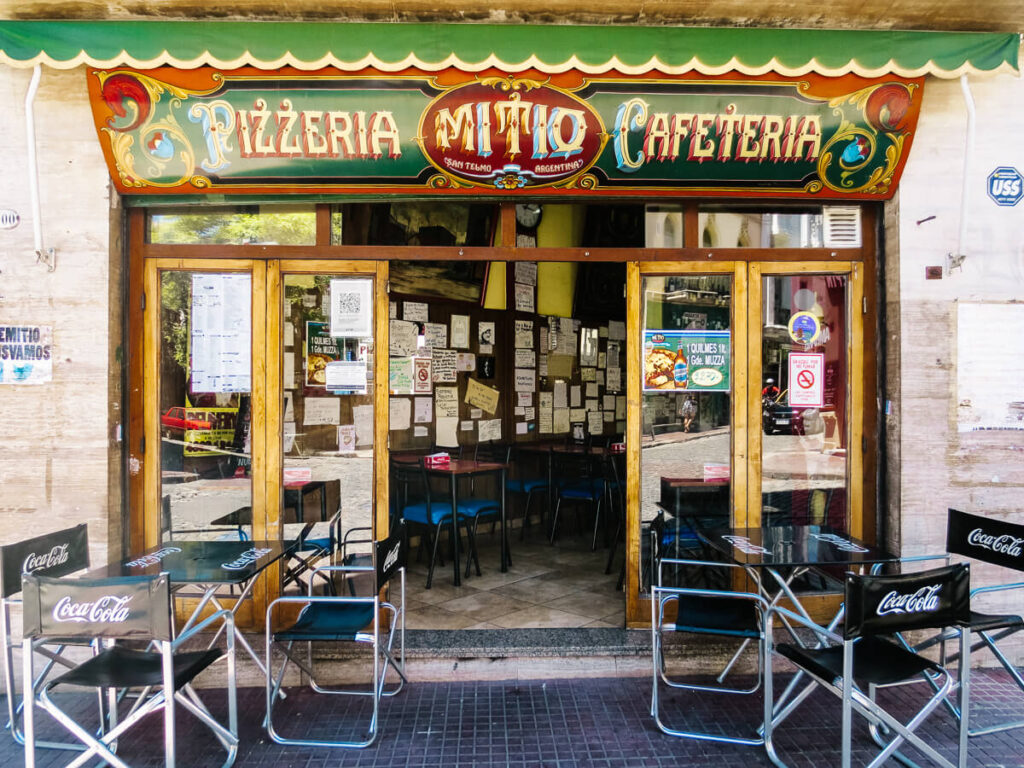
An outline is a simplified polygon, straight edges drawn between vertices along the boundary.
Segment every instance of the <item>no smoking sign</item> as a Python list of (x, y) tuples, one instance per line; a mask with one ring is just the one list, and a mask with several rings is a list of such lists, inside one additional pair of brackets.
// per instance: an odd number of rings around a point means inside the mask
[(789, 405), (796, 407), (823, 407), (823, 393), (824, 353), (789, 353)]

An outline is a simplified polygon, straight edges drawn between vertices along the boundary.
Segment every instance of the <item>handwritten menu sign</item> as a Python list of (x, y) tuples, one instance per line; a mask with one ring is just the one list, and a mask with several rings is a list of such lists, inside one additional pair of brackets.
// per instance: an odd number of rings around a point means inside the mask
[(230, 393), (251, 391), (251, 276), (247, 274), (204, 274), (192, 275), (191, 334), (191, 392)]

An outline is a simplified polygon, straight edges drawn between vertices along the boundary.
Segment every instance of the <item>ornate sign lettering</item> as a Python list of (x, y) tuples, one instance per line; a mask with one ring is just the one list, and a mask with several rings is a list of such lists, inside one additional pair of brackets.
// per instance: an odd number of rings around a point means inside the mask
[(588, 78), (573, 72), (543, 80), (499, 75), (476, 77), (451, 70), (445, 76), (357, 77), (330, 72), (275, 77), (253, 71), (167, 70), (144, 72), (90, 70), (90, 92), (101, 141), (115, 182), (122, 193), (316, 191), (403, 194), (424, 190), (476, 194), (590, 194), (727, 195), (879, 199), (891, 195), (905, 160), (920, 104), (922, 81), (810, 77), (797, 81), (739, 76), (684, 80)]

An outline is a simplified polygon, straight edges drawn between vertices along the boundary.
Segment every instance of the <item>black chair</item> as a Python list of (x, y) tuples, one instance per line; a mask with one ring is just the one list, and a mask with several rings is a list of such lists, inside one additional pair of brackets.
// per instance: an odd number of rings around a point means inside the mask
[[(509, 493), (524, 496), (523, 518), (520, 533), (520, 540), (524, 540), (527, 528), (531, 526), (530, 517), (530, 512), (533, 500), (536, 495), (547, 497), (550, 489), (546, 463), (551, 459), (549, 447), (549, 455), (543, 457), (543, 465), (539, 470), (534, 467), (528, 467), (520, 452), (516, 450), (514, 446), (510, 446), (508, 461), (510, 469), (506, 482), (506, 488)], [(545, 504), (541, 509), (539, 520), (543, 526), (546, 512), (551, 512)]]
[[(867, 719), (874, 739), (884, 748), (869, 764), (876, 767), (892, 756), (903, 757), (896, 751), (906, 742), (943, 767), (955, 766), (915, 731), (956, 687), (957, 679), (946, 668), (884, 636), (957, 625), (960, 629), (963, 670), (958, 691), (961, 707), (966, 704), (969, 689), (970, 605), (969, 565), (959, 564), (922, 572), (899, 575), (846, 575), (844, 625), (840, 636), (785, 608), (772, 607), (767, 616), (769, 624), (778, 617), (811, 630), (820, 644), (816, 648), (781, 643), (774, 650), (794, 664), (800, 672), (809, 675), (812, 681), (776, 714), (770, 706), (771, 682), (771, 659), (766, 674), (765, 747), (772, 762), (784, 768), (773, 741), (778, 726), (818, 687), (828, 690), (842, 700), (841, 760), (843, 768), (851, 766), (852, 715), (854, 711)], [(880, 706), (876, 698), (877, 690), (917, 679), (924, 675), (934, 683), (932, 694), (910, 721), (903, 723)], [(967, 718), (961, 720), (958, 737), (958, 767), (965, 768), (967, 755)]]
[[(1024, 571), (1024, 525), (1017, 524), (948, 509), (946, 547), (948, 552), (1016, 571)], [(970, 616), (970, 631), (978, 636), (971, 649), (971, 653), (987, 648), (995, 657), (1017, 686), (1024, 692), (1024, 677), (997, 644), (1004, 639), (1024, 629), (1024, 618), (1019, 614), (986, 614), (974, 610), (977, 596), (1024, 589), (1024, 581), (1012, 581), (974, 588), (971, 593), (972, 610)], [(922, 651), (941, 643), (943, 648), (943, 657), (950, 662), (958, 661), (959, 654), (945, 654), (946, 641), (957, 638), (959, 629), (950, 629), (915, 646), (915, 650)], [(1024, 727), (1024, 720), (1009, 720), (971, 729), (968, 725), (968, 735), (972, 737)], [(960, 713), (955, 707), (951, 707), (957, 717)]]
[[(375, 543), (372, 565), (326, 566), (319, 570), (346, 577), (367, 573), (376, 575), (376, 589), (371, 596), (287, 596), (276, 599), (268, 607), (266, 615), (266, 729), (271, 738), (278, 744), (319, 747), (362, 748), (372, 745), (378, 732), (380, 698), (400, 693), (406, 681), (404, 650), (405, 615), (405, 576), (408, 542), (405, 526), (400, 525), (387, 539)], [(294, 663), (308, 675), (311, 687), (318, 693), (372, 698), (372, 710), (365, 739), (346, 740), (306, 739), (283, 736), (274, 725), (273, 710), (289, 663)], [(340, 642), (372, 645), (373, 655), (372, 678), (368, 690), (328, 688), (318, 683), (313, 664), (312, 642)], [(304, 605), (298, 619), (286, 628), (275, 631), (273, 627), (275, 608), (284, 605)], [(399, 577), (399, 605), (380, 600), (380, 593), (397, 573)], [(276, 678), (272, 677), (274, 647), (285, 656)], [(385, 690), (388, 667), (395, 669), (399, 679), (391, 690)], [(306, 643), (307, 657), (304, 662), (293, 651), (295, 643)], [(389, 614), (386, 642), (382, 637), (381, 617), (383, 612)], [(397, 659), (393, 646), (398, 639)]]
[[(20, 722), (23, 706), (15, 687), (13, 649), (22, 645), (12, 639), (10, 610), (12, 605), (21, 604), (22, 575), (31, 574), (59, 577), (89, 569), (89, 559), (87, 525), (81, 524), (74, 527), (17, 542), (0, 547), (0, 639), (9, 727), (16, 742), (23, 745), (25, 741)], [(83, 642), (50, 642), (41, 640), (34, 646), (34, 652), (47, 660), (31, 687), (34, 692), (57, 665), (70, 669), (74, 664), (62, 656), (66, 646)], [(37, 741), (36, 747), (66, 749), (76, 747), (65, 743)]]
[[(770, 605), (763, 596), (750, 592), (736, 592), (731, 590), (731, 576), (740, 566), (730, 563), (661, 557), (652, 582), (652, 647), (653, 679), (651, 703), (651, 713), (659, 729), (671, 736), (743, 745), (761, 745), (765, 739), (755, 732), (745, 735), (728, 735), (722, 732), (711, 732), (671, 726), (664, 721), (661, 710), (661, 687), (702, 693), (749, 695), (757, 693), (762, 684), (762, 670), (767, 667), (771, 644), (770, 628), (766, 616)], [(665, 635), (680, 634), (710, 636), (742, 642), (755, 640), (758, 644), (758, 673), (754, 684), (744, 688), (736, 688), (717, 683), (686, 682), (670, 675), (667, 670), (663, 651)], [(663, 571), (665, 567), (692, 572), (722, 569), (726, 575), (723, 589), (681, 586), (664, 586)], [(668, 620), (669, 606), (675, 606), (675, 622)], [(764, 696), (766, 703), (772, 699), (767, 689)]]
[[(58, 579), (33, 575), (24, 577), (24, 663), (26, 679), (33, 679), (33, 642), (38, 639), (65, 637), (96, 640), (104, 646), (96, 655), (41, 686), (35, 696), (27, 696), (24, 716), (26, 768), (36, 767), (35, 707), (45, 710), (87, 747), (71, 765), (85, 765), (93, 755), (118, 768), (128, 767), (114, 752), (125, 733), (149, 714), (162, 710), (164, 721), (164, 763), (169, 768), (175, 765), (175, 704), (181, 705), (209, 728), (228, 753), (223, 768), (233, 765), (237, 755), (238, 743), (233, 616), (229, 610), (218, 611), (175, 638), (170, 587), (167, 574), (152, 576), (93, 579)], [(100, 736), (94, 734), (61, 709), (50, 694), (56, 687), (86, 687), (105, 693), (110, 704)], [(221, 657), (227, 660), (228, 726), (214, 719), (190, 683)], [(227, 649), (181, 650), (195, 636), (218, 622), (224, 623)], [(133, 703), (125, 718), (119, 719), (116, 691), (138, 691), (136, 696), (122, 698)], [(145, 651), (112, 642), (116, 640), (148, 642)]]
[(555, 489), (556, 501), (551, 523), (549, 538), (552, 545), (557, 537), (559, 519), (563, 503), (568, 502), (580, 506), (592, 505), (594, 509), (594, 535), (592, 549), (596, 549), (596, 537), (601, 518), (602, 505), (605, 498), (605, 484), (599, 458), (586, 451), (579, 453), (567, 453), (559, 457), (555, 475)]

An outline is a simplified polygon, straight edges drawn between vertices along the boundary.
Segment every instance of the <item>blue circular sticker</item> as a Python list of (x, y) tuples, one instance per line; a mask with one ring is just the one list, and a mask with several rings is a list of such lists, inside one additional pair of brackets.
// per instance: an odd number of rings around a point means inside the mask
[(802, 344), (811, 344), (818, 338), (821, 332), (821, 326), (818, 317), (814, 314), (810, 312), (797, 312), (792, 315), (788, 327), (790, 337), (796, 342)]

